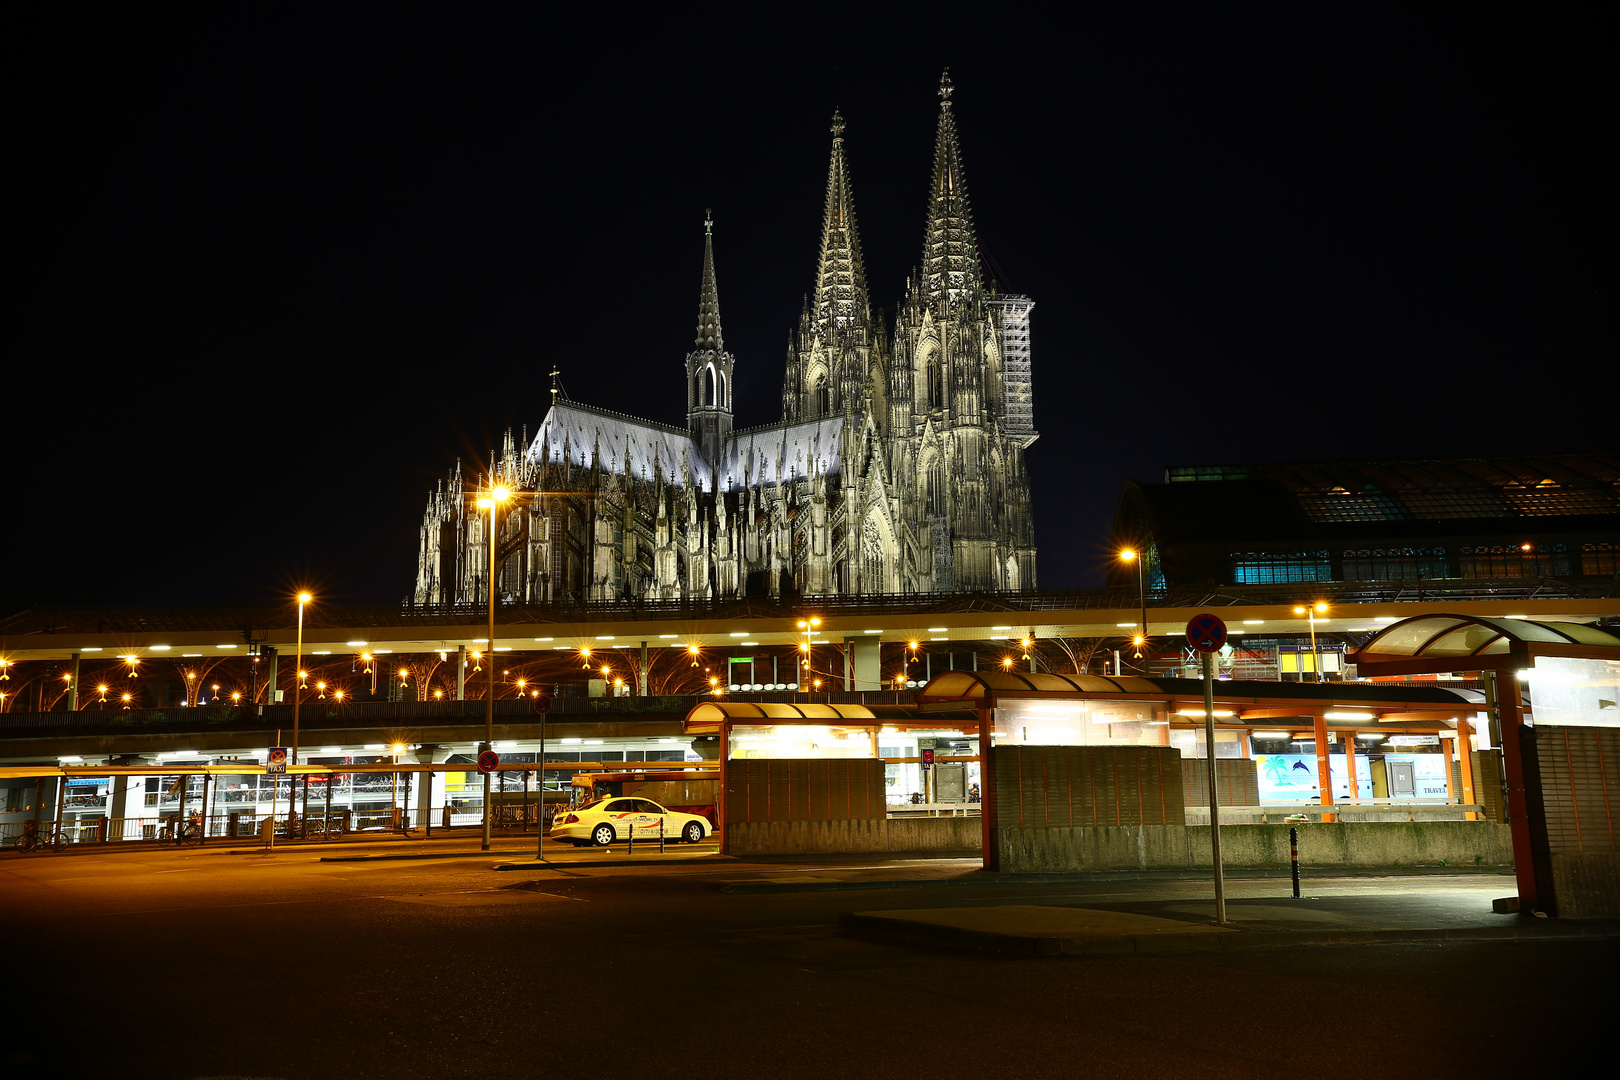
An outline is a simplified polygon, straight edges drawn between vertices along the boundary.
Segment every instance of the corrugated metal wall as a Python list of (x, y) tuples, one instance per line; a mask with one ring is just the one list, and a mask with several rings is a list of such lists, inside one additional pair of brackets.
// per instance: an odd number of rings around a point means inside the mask
[(1058, 747), (1003, 746), (994, 748), (997, 822), (1000, 827), (1039, 828), (1082, 826), (1185, 825), (1181, 753), (1176, 748), (1128, 746)]
[(726, 762), (725, 816), (727, 823), (886, 819), (884, 761), (874, 759), (735, 759)]
[(1620, 729), (1584, 727), (1537, 727), (1535, 731), (1549, 848), (1555, 854), (1618, 851), (1616, 819), (1620, 814)]
[[(1256, 762), (1251, 759), (1228, 759), (1216, 758), (1216, 780), (1220, 806), (1256, 806), (1260, 803)], [(1186, 758), (1182, 769), (1184, 806), (1208, 807), (1207, 768), (1203, 759)]]

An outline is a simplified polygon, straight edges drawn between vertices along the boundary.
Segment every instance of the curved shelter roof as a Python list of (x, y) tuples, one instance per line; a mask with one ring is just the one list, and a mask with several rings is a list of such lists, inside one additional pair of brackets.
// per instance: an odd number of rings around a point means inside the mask
[[(939, 674), (917, 693), (922, 709), (985, 705), (997, 699), (1141, 698), (1203, 706), (1203, 680), (1178, 678), (1104, 677), (1084, 675), (993, 671), (953, 671)], [(1376, 684), (1332, 682), (1319, 684), (1252, 680), (1220, 680), (1215, 685), (1215, 698), (1223, 707), (1234, 708), (1245, 715), (1301, 715), (1338, 708), (1368, 710), (1380, 714), (1447, 712), (1478, 709), (1472, 693), (1427, 684), (1399, 683)]]
[(1353, 654), (1361, 673), (1416, 673), (1498, 668), (1525, 664), (1538, 655), (1620, 659), (1620, 637), (1588, 624), (1484, 617), (1453, 614), (1430, 614), (1407, 619), (1382, 629)]
[(686, 733), (712, 733), (729, 724), (757, 721), (775, 725), (809, 724), (827, 724), (866, 727), (890, 724), (917, 724), (936, 725), (947, 719), (932, 712), (925, 716), (915, 707), (900, 705), (883, 705), (790, 703), (743, 700), (716, 700), (701, 702), (689, 712), (683, 722)]

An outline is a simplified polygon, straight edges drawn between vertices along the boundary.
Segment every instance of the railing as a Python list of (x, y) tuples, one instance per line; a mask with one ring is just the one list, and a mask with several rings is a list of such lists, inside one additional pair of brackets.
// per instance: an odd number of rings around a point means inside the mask
[[(1219, 807), (1222, 824), (1280, 824), (1292, 819), (1320, 822), (1325, 814), (1343, 819), (1369, 822), (1398, 822), (1448, 820), (1464, 820), (1468, 813), (1482, 813), (1487, 809), (1481, 805), (1441, 802), (1387, 799), (1328, 804), (1271, 804)], [(1209, 808), (1201, 805), (1184, 808), (1188, 824), (1208, 824)]]

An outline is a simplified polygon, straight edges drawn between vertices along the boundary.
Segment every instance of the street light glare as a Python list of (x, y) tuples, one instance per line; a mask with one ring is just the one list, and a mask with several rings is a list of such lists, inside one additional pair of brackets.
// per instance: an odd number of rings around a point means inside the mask
[(492, 495), (496, 502), (501, 502), (507, 500), (511, 494), (510, 490), (503, 486), (498, 486), (493, 489)]
[(297, 600), (301, 604), (309, 604), (312, 600), (312, 595), (307, 592), (302, 592), (298, 594)]
[(1127, 562), (1132, 561), (1137, 557), (1137, 553), (1131, 549), (1124, 549), (1119, 554), (1120, 559)]

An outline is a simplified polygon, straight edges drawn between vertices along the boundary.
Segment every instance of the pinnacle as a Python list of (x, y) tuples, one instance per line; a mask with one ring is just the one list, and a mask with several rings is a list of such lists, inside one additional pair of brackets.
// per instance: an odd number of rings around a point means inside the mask
[(712, 233), (713, 224), (712, 212), (706, 211), (705, 224), (705, 244), (700, 303), (700, 309), (695, 348), (700, 351), (723, 351), (723, 338), (721, 330), (713, 252)]

